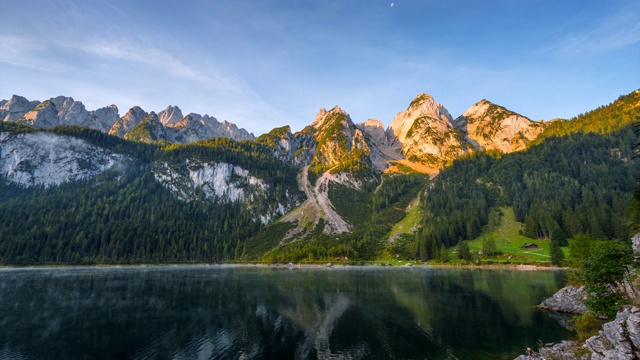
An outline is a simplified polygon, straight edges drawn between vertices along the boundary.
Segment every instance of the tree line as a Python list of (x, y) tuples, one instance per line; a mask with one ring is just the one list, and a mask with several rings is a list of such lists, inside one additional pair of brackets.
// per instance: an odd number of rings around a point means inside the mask
[(561, 231), (568, 237), (586, 233), (597, 239), (626, 239), (630, 238), (629, 215), (628, 211), (635, 189), (638, 176), (638, 160), (634, 155), (634, 148), (637, 141), (631, 125), (613, 134), (576, 133), (562, 137), (552, 137), (526, 151), (503, 155), (484, 153), (478, 153), (456, 161), (438, 176), (423, 198), (424, 229), (420, 239), (419, 256), (423, 259), (433, 258), (441, 245), (451, 247), (463, 240), (474, 239), (487, 223), (490, 209), (500, 206), (513, 206), (517, 220), (525, 224), (524, 235), (534, 238), (550, 238), (554, 230)]

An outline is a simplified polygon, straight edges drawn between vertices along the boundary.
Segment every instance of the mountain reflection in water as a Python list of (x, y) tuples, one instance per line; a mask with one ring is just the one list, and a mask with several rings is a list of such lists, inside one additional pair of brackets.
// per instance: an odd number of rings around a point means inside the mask
[(565, 284), (564, 273), (548, 271), (529, 272), (467, 269), (389, 268), (277, 269), (258, 267), (212, 266), (175, 267), (164, 266), (126, 268), (0, 269), (0, 359), (62, 358), (67, 359), (99, 358), (104, 359), (341, 359), (386, 358), (461, 359), (512, 359), (527, 347), (535, 347), (538, 342), (558, 341), (571, 335), (557, 320), (535, 308), (536, 304)]

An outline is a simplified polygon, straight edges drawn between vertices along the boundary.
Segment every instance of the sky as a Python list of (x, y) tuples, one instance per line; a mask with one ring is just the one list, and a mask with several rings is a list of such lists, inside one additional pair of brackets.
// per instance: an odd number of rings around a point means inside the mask
[(640, 0), (471, 0), (467, 1), (449, 0), (204, 0), (74, 0), (0, 0), (0, 100), (16, 94), (40, 101), (63, 94), (83, 102), (89, 111), (115, 103), (122, 117), (135, 104), (150, 112), (177, 104), (185, 115), (192, 112), (227, 120), (258, 135), (288, 124), (295, 132), (310, 124), (319, 110), (339, 105), (357, 123), (374, 117), (386, 125), (420, 93), (429, 93), (455, 117), (483, 98), (535, 120), (572, 117), (605, 104), (640, 87)]

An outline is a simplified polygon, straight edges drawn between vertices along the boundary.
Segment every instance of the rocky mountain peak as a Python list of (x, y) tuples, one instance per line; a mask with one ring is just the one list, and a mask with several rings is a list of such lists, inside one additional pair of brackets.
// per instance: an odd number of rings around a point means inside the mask
[(28, 111), (36, 107), (40, 102), (38, 101), (30, 101), (24, 97), (17, 95), (13, 95), (11, 98), (4, 102), (4, 103), (0, 108), (0, 110), (4, 110), (12, 112)]
[(348, 128), (355, 127), (348, 113), (340, 108), (339, 106), (334, 106), (331, 110), (327, 111), (324, 108), (320, 109), (314, 121), (311, 126), (315, 129), (317, 134), (322, 132), (330, 128), (334, 124), (338, 122), (342, 123), (343, 127)]
[(315, 171), (324, 171), (328, 170), (337, 171), (359, 171), (371, 169), (372, 160), (371, 157), (372, 151), (368, 140), (363, 131), (353, 123), (348, 113), (337, 106), (329, 110), (321, 109), (315, 119), (311, 126), (313, 136), (317, 145), (311, 164)]
[(0, 121), (14, 121), (18, 119), (24, 115), (28, 111), (33, 109), (41, 103), (38, 101), (30, 101), (23, 97), (18, 95), (14, 95), (9, 99), (3, 101), (0, 106)]
[(127, 121), (131, 121), (138, 122), (147, 116), (147, 112), (146, 112), (141, 108), (139, 106), (135, 106), (128, 110), (128, 112), (122, 117)]
[(99, 130), (103, 132), (108, 133), (114, 123), (118, 120), (119, 116), (119, 110), (117, 106), (113, 104), (108, 106), (98, 109), (92, 112), (90, 118), (87, 122), (86, 125), (92, 128)]
[(167, 127), (172, 127), (183, 119), (184, 117), (179, 107), (169, 105), (166, 109), (161, 111), (157, 114), (160, 122)]
[(138, 106), (134, 106), (121, 118), (116, 121), (112, 127), (109, 132), (110, 135), (115, 135), (120, 137), (124, 137), (126, 133), (133, 129), (139, 122), (147, 116), (146, 112)]
[(427, 122), (437, 124), (436, 126), (442, 130), (445, 130), (453, 127), (452, 122), (453, 120), (447, 109), (442, 105), (436, 102), (431, 95), (422, 93), (418, 95), (410, 104), (406, 110), (398, 113), (389, 126), (388, 133), (388, 137), (397, 138), (400, 143), (405, 143), (407, 136), (411, 134), (411, 129), (416, 125), (416, 121), (421, 122)]
[(310, 164), (315, 153), (316, 145), (315, 139), (313, 136), (313, 130), (309, 131), (304, 130), (295, 134), (291, 133), (291, 129), (289, 125), (275, 128), (269, 132), (258, 137), (256, 141), (272, 149), (274, 156), (288, 163), (301, 167), (306, 166)]
[(58, 125), (59, 121), (56, 108), (52, 101), (46, 100), (38, 105), (33, 109), (27, 112), (21, 117), (16, 121), (23, 124), (32, 126), (40, 128), (45, 128), (52, 127)]
[(368, 120), (361, 124), (365, 127), (370, 128), (380, 128), (384, 129), (384, 125), (380, 120), (374, 119), (368, 119)]
[[(15, 95), (9, 99), (0, 101), (0, 121), (19, 121), (25, 124), (45, 128), (62, 125), (66, 126), (71, 125), (86, 126), (116, 136), (123, 137), (149, 115), (138, 106), (132, 107), (124, 116), (120, 117), (116, 105), (111, 105), (89, 112), (81, 101), (75, 101), (72, 97), (58, 96), (46, 101), (46, 104), (38, 101), (30, 101), (21, 96)], [(156, 129), (158, 134), (163, 133), (167, 141), (182, 142), (190, 142), (219, 137), (227, 137), (236, 140), (255, 140), (254, 135), (228, 121), (218, 122), (216, 118), (208, 115), (201, 115), (192, 113), (184, 117), (179, 107), (171, 105), (151, 117), (157, 117), (162, 129)]]
[(453, 120), (447, 109), (442, 105), (434, 100), (434, 99), (431, 95), (424, 93), (417, 95), (410, 104), (407, 111), (415, 114), (419, 114), (423, 116), (432, 116), (438, 119), (447, 120), (450, 122)]
[(83, 125), (85, 121), (89, 116), (89, 114), (82, 102), (76, 101), (70, 97), (59, 96), (51, 99), (51, 102), (55, 105), (60, 125)]
[(160, 122), (159, 118), (156, 113), (152, 111), (145, 116), (139, 123), (128, 132), (126, 134), (124, 138), (128, 140), (147, 142), (164, 140), (164, 142), (168, 140), (166, 129)]
[(455, 120), (458, 121), (458, 119), (465, 118), (470, 121), (476, 120), (487, 115), (496, 117), (500, 116), (501, 117), (512, 115), (519, 115), (503, 107), (495, 104), (485, 99), (481, 100), (470, 107), (460, 117)]
[(429, 94), (419, 94), (410, 104), (406, 110), (398, 113), (391, 123), (387, 131), (388, 144), (397, 152), (401, 152), (410, 161), (438, 167), (460, 155), (466, 151), (466, 145), (462, 136), (453, 126), (453, 120), (447, 109), (442, 105), (438, 103)]
[(506, 153), (520, 150), (525, 148), (529, 142), (535, 138), (543, 131), (547, 124), (546, 122), (535, 122), (521, 115), (487, 100), (483, 99), (470, 107), (459, 117), (454, 122), (455, 127), (459, 130), (465, 133), (470, 143), (481, 149), (487, 149), (499, 150)]

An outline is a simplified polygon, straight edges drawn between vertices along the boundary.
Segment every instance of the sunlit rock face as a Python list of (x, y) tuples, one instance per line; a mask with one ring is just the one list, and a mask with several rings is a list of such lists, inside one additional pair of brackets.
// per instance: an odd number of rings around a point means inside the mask
[(445, 107), (435, 101), (431, 95), (425, 94), (419, 94), (411, 103), (407, 109), (397, 114), (391, 123), (387, 131), (388, 140), (396, 150), (401, 152), (408, 160), (434, 166), (439, 166), (458, 157), (467, 151), (471, 147), (466, 142), (462, 133), (453, 127), (453, 119)]
[(124, 116), (116, 121), (113, 125), (109, 132), (110, 135), (114, 135), (116, 136), (123, 137), (137, 125), (142, 120), (148, 115), (144, 110), (137, 106), (130, 109)]
[(487, 150), (498, 150), (505, 153), (522, 150), (546, 128), (546, 122), (535, 122), (519, 114), (485, 100), (482, 100), (472, 106), (464, 112), (462, 116), (458, 117), (454, 122), (456, 128), (466, 134), (471, 143), (480, 149)]
[(70, 97), (59, 96), (45, 101), (41, 103), (37, 101), (29, 101), (22, 97), (14, 95), (11, 99), (2, 101), (2, 106), (0, 106), (0, 116), (5, 121), (15, 121), (27, 125), (43, 128), (47, 128), (55, 126), (68, 126), (72, 125), (83, 126), (99, 130), (107, 133), (118, 118), (118, 110), (115, 105), (111, 105), (92, 111), (87, 111), (82, 102), (76, 101)]
[(0, 101), (0, 121), (14, 121), (18, 119), (24, 115), (28, 111), (33, 109), (41, 103), (38, 101), (30, 101), (23, 97), (18, 95), (14, 95), (9, 99)]
[(166, 127), (173, 127), (177, 123), (181, 121), (184, 117), (179, 107), (175, 106), (169, 106), (164, 110), (160, 111), (158, 114), (159, 121)]
[(328, 111), (324, 108), (320, 110), (311, 126), (314, 130), (314, 136), (318, 145), (313, 161), (314, 165), (330, 167), (334, 166), (345, 160), (346, 157), (355, 149), (362, 150), (369, 154), (369, 148), (364, 139), (361, 132), (355, 125), (347, 112), (337, 106)]

